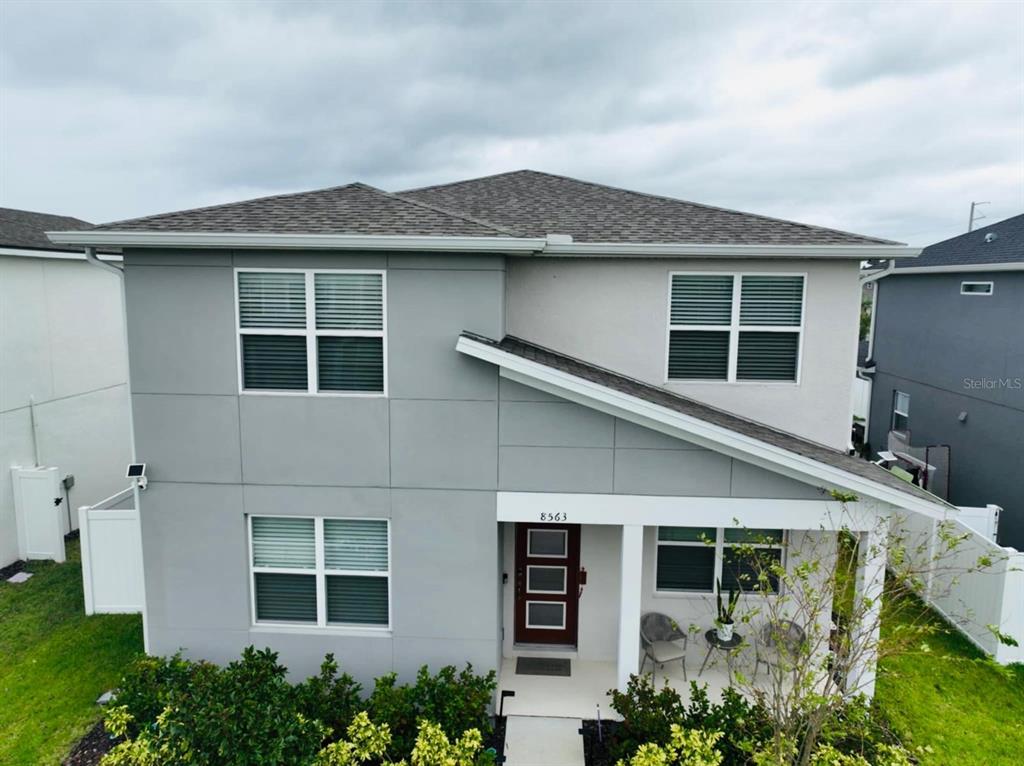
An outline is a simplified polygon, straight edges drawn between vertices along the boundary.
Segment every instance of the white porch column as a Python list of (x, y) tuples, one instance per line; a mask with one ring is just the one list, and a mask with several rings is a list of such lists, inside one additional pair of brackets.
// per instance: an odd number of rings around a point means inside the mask
[(622, 525), (620, 587), (620, 601), (617, 670), (617, 687), (624, 690), (631, 675), (636, 674), (639, 669), (640, 642), (639, 631), (641, 607), (643, 544), (643, 525)]
[(863, 694), (870, 698), (874, 696), (877, 667), (877, 653), (887, 551), (885, 547), (884, 521), (880, 518), (874, 528), (860, 534), (858, 567), (855, 588), (855, 610), (860, 616), (860, 624), (851, 626), (853, 658), (846, 689), (852, 694)]

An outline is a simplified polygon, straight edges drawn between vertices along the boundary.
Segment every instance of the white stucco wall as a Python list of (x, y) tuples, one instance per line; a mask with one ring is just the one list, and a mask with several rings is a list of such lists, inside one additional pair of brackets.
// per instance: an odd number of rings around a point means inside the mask
[[(720, 260), (518, 259), (509, 259), (507, 285), (507, 323), (508, 333), (710, 404), (839, 449), (845, 449), (849, 438), (851, 383), (854, 377), (860, 292), (857, 262)], [(666, 381), (669, 273), (675, 271), (781, 272), (806, 274), (806, 305), (800, 383), (683, 383)]]
[[(79, 261), (0, 255), (0, 567), (18, 558), (10, 467), (35, 463), (28, 405), (30, 396), (35, 397), (36, 432), (41, 463), (59, 468), (62, 475), (75, 474), (76, 483), (70, 494), (73, 507), (85, 505), (111, 495), (125, 486), (124, 470), (129, 458), (129, 407), (120, 284), (116, 276)], [(77, 528), (77, 514), (71, 513), (72, 525)]]

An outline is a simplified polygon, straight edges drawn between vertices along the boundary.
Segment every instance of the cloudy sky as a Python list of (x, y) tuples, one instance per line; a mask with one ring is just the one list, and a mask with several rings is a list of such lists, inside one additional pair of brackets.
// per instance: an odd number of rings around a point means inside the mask
[(971, 200), (987, 200), (985, 224), (1024, 211), (1024, 7), (1023, 3), (544, 3), (60, 2), (0, 0), (0, 205), (68, 214), (96, 222), (359, 180), (393, 190), (527, 167), (698, 201), (924, 244), (963, 232)]

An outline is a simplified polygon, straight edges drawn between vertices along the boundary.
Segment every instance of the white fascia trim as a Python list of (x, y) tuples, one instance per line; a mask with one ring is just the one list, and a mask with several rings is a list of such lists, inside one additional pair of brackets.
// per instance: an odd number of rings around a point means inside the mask
[(504, 377), (676, 437), (684, 439), (816, 486), (844, 488), (872, 499), (934, 518), (945, 519), (956, 512), (937, 501), (933, 502), (894, 489), (870, 480), (722, 427), (551, 368), (460, 335), (455, 350), (501, 367), (500, 374)]
[(930, 274), (953, 273), (995, 272), (1010, 271), (1024, 271), (1024, 262), (1005, 263), (935, 266), (919, 266), (893, 269), (886, 272), (880, 277), (897, 276), (904, 274)]
[(538, 238), (488, 237), (386, 236), (318, 234), (279, 234), (212, 232), (166, 232), (105, 230), (101, 231), (64, 231), (46, 232), (53, 243), (97, 246), (182, 248), (186, 247), (225, 248), (278, 249), (282, 248), (413, 251), (451, 251), (518, 253), (541, 251), (546, 241)]
[[(86, 257), (84, 253), (80, 251), (53, 251), (22, 248), (0, 247), (0, 256), (29, 257), (57, 260), (72, 260), (85, 261)], [(99, 255), (99, 259), (105, 261), (121, 262), (123, 260), (121, 255)]]
[(128, 247), (285, 248), (468, 252), (483, 252), (568, 257), (682, 257), (790, 258), (871, 259), (917, 257), (920, 248), (882, 245), (805, 246), (751, 245), (719, 245), (680, 243), (659, 244), (562, 242), (551, 238), (407, 236), (376, 235), (280, 234), (213, 232), (105, 231), (63, 231), (47, 232), (47, 236), (56, 244)]
[(866, 260), (917, 257), (922, 249), (898, 245), (768, 245), (676, 243), (657, 244), (633, 243), (594, 243), (584, 242), (562, 243), (548, 242), (542, 255), (590, 257), (620, 257), (624, 256), (647, 257), (725, 257), (748, 258), (814, 258)]

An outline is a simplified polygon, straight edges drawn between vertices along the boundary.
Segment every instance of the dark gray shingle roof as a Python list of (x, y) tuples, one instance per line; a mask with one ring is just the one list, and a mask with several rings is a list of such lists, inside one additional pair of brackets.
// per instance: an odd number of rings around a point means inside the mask
[(816, 245), (864, 245), (895, 244), (890, 241), (607, 186), (531, 170), (522, 170), (480, 178), (399, 192), (400, 196), (434, 204), (521, 231), (526, 235), (541, 237), (547, 234), (570, 234), (577, 242), (627, 242), (660, 243)]
[(774, 446), (942, 506), (952, 507), (939, 498), (916, 486), (903, 481), (879, 466), (817, 443), (710, 406), (620, 374), (511, 336), (498, 341), (469, 332), (462, 332), (463, 336), (506, 352), (597, 384), (750, 437)]
[[(926, 247), (918, 258), (897, 262), (896, 268), (910, 268), (1024, 262), (1024, 213)], [(988, 234), (996, 235), (989, 243), (985, 241)]]
[(162, 214), (100, 225), (97, 230), (138, 231), (280, 233), (324, 234), (491, 237), (508, 236), (511, 232), (486, 222), (476, 221), (465, 215), (442, 210), (431, 204), (403, 198), (360, 183), (314, 191), (273, 196), (233, 203)]
[(16, 248), (62, 251), (75, 250), (73, 246), (59, 245), (52, 243), (43, 232), (58, 230), (79, 230), (92, 228), (93, 224), (73, 217), (7, 208), (0, 208), (0, 246)]

